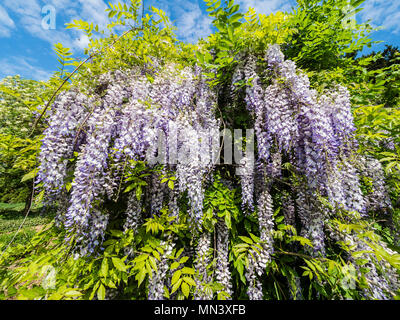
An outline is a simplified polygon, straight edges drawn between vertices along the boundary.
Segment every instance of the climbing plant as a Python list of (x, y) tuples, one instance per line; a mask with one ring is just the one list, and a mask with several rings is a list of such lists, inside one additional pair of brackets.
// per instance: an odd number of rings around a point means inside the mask
[[(343, 25), (334, 23), (335, 29), (314, 36), (325, 41), (334, 33), (342, 41), (315, 44), (323, 56), (310, 51), (304, 38), (309, 33), (310, 21), (316, 26), (327, 22), (322, 18), (334, 2), (299, 1), (299, 8), (290, 14), (258, 15), (253, 9), (243, 14), (233, 1), (206, 1), (216, 32), (195, 45), (180, 43), (175, 37), (170, 22), (162, 11), (152, 8), (151, 13), (139, 20), (140, 1), (131, 0), (131, 6), (110, 6), (109, 17), (118, 19), (109, 25), (109, 36), (87, 22), (77, 21), (68, 26), (84, 30), (90, 39), (87, 53), (102, 52), (82, 67), (57, 96), (46, 115), (35, 183), (44, 195), (44, 203), (57, 212), (54, 224), (35, 236), (28, 247), (16, 247), (3, 253), (0, 262), (3, 267), (2, 294), (6, 297), (60, 299), (389, 299), (398, 298), (400, 258), (394, 241), (390, 243), (379, 232), (374, 216), (378, 212), (389, 219), (396, 208), (386, 182), (388, 168), (363, 148), (362, 127), (357, 130), (359, 109), (354, 121), (351, 91), (341, 81), (344, 73), (331, 74), (335, 67), (345, 68), (351, 61), (341, 54), (350, 53), (369, 43), (367, 37), (353, 45), (360, 33), (342, 29), (341, 35), (335, 32)], [(115, 26), (128, 26), (132, 27), (120, 37), (113, 33)], [(336, 9), (329, 18), (336, 21), (340, 16)], [(388, 237), (395, 236), (399, 229), (392, 228)], [(17, 259), (18, 267), (8, 268)], [(318, 78), (328, 80), (318, 86)], [(104, 37), (91, 37), (95, 31)], [(361, 1), (351, 1), (356, 8)], [(303, 16), (308, 9), (313, 15)]]

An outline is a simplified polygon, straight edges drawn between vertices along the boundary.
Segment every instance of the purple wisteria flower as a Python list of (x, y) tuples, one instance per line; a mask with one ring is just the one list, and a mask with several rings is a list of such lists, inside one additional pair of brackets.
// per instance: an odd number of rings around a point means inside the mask
[(232, 295), (232, 288), (231, 273), (229, 269), (229, 230), (226, 225), (224, 221), (219, 221), (216, 225), (217, 239), (216, 248), (217, 252), (216, 256), (217, 262), (215, 273), (217, 282), (222, 285), (223, 289), (221, 289), (231, 297)]
[(88, 98), (75, 89), (68, 92), (61, 94), (56, 100), (53, 106), (51, 114), (49, 118), (49, 126), (44, 132), (44, 136), (39, 156), (40, 165), (36, 183), (42, 182), (48, 196), (53, 196), (60, 192), (65, 180), (69, 159), (73, 157), (74, 147), (73, 143), (76, 137), (77, 131), (87, 115), (89, 108), (94, 100)]

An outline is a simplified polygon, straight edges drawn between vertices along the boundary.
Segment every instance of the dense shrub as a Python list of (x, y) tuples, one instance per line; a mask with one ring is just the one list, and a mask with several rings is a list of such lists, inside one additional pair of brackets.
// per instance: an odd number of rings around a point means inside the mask
[[(355, 24), (353, 31), (339, 22), (345, 1), (303, 1), (292, 14), (258, 15), (252, 10), (243, 15), (233, 2), (206, 1), (217, 32), (195, 45), (183, 44), (175, 39), (167, 17), (156, 8), (140, 22), (137, 13), (140, 1), (132, 1), (131, 8), (111, 5), (108, 16), (117, 18), (109, 27), (111, 36), (99, 39), (91, 35), (99, 29), (81, 20), (69, 26), (84, 30), (91, 40), (87, 52), (102, 52), (83, 67), (65, 90), (58, 95), (46, 117), (36, 182), (44, 194), (45, 204), (57, 210), (54, 224), (34, 237), (27, 248), (13, 247), (1, 256), (4, 297), (59, 299), (77, 298), (170, 299), (398, 299), (400, 256), (396, 249), (397, 224), (389, 222), (395, 218), (398, 174), (396, 150), (398, 131), (386, 131), (385, 141), (371, 137), (367, 113), (370, 93), (362, 92), (357, 85), (367, 80), (361, 70), (366, 64), (348, 56), (370, 42), (364, 33), (369, 27)], [(129, 22), (143, 25), (118, 39), (112, 28)], [(318, 25), (331, 23), (332, 29), (308, 36)], [(389, 108), (381, 111), (384, 121), (391, 121)], [(243, 137), (240, 130), (229, 136), (230, 129), (252, 129)], [(390, 159), (381, 158), (387, 151), (379, 150), (380, 146), (392, 150)], [(233, 144), (234, 164), (230, 158), (228, 144)], [(354, 101), (367, 103), (356, 109), (353, 117)], [(220, 145), (220, 130), (226, 132)], [(17, 259), (19, 267), (8, 268)], [(331, 42), (331, 36), (339, 37), (338, 41)], [(387, 225), (378, 223), (383, 217)], [(388, 161), (395, 165), (381, 166)]]

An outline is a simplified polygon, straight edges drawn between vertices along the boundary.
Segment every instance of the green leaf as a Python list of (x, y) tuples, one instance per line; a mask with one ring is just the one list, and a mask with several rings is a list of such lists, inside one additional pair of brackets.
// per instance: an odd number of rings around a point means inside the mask
[(243, 14), (239, 13), (237, 13), (235, 14), (229, 18), (229, 22), (232, 24), (239, 21), (243, 16)]
[(240, 239), (249, 244), (253, 244), (254, 242), (253, 243), (252, 239), (249, 238), (244, 236), (239, 236)]
[(100, 275), (103, 277), (107, 277), (108, 273), (108, 262), (107, 258), (103, 258), (100, 270)]
[(64, 293), (64, 295), (68, 297), (77, 297), (82, 295), (82, 293), (76, 290), (70, 290)]
[(161, 258), (159, 253), (157, 252), (159, 251), (154, 250), (152, 253), (155, 258), (160, 261), (161, 261)]
[(233, 28), (232, 26), (228, 26), (227, 30), (228, 32), (229, 39), (232, 41), (234, 41), (233, 33), (234, 31), (233, 32)]
[(170, 294), (168, 289), (165, 285), (164, 287), (164, 297), (167, 297), (165, 298), (170, 299)]
[(150, 256), (149, 259), (150, 264), (154, 271), (157, 272), (157, 265), (155, 260), (156, 259)]
[(254, 242), (259, 242), (260, 240), (258, 237), (251, 233), (250, 234), (249, 232), (250, 236)]
[(188, 277), (182, 277), (183, 281), (184, 281), (188, 284), (192, 286), (196, 286), (196, 282), (192, 279), (194, 278)]
[(146, 276), (146, 271), (143, 267), (136, 276), (135, 278), (138, 282), (138, 286), (139, 288), (141, 284), (144, 280)]
[(182, 257), (179, 262), (181, 264), (186, 263), (184, 262), (188, 262), (186, 261), (190, 258), (186, 256), (184, 257)]
[(21, 180), (21, 182), (24, 182), (28, 180), (33, 179), (36, 175), (37, 171), (38, 171), (36, 167), (35, 169), (34, 169), (28, 173), (23, 176)]
[(68, 193), (72, 187), (72, 183), (66, 183), (65, 187), (67, 191)]
[(126, 270), (126, 266), (124, 262), (120, 259), (115, 257), (112, 257), (112, 261), (115, 267), (120, 271), (121, 271), (125, 272)]
[(176, 258), (177, 258), (183, 253), (184, 249), (182, 247), (176, 254)]
[(185, 267), (181, 269), (181, 272), (184, 274), (195, 274), (195, 272), (193, 268), (192, 268)]
[(89, 297), (89, 300), (92, 300), (93, 299), (96, 292), (101, 282), (99, 279), (99, 282), (98, 280), (93, 288), (91, 293)]
[(105, 288), (103, 284), (100, 284), (99, 288), (97, 292), (97, 296), (99, 300), (104, 300), (105, 298)]
[(132, 190), (136, 187), (136, 184), (132, 184), (128, 186), (124, 191), (124, 193), (130, 192)]
[(63, 295), (57, 292), (56, 292), (52, 294), (48, 297), (48, 300), (61, 300), (63, 297)]
[(186, 296), (184, 297), (188, 298), (190, 292), (190, 288), (188, 284), (184, 282), (183, 281), (181, 287), (182, 293)]
[(226, 225), (228, 229), (231, 229), (232, 227), (231, 219), (231, 215), (229, 211), (226, 210), (225, 212), (225, 216), (224, 220)]
[(204, 56), (201, 52), (197, 50), (196, 52), (196, 56), (200, 63), (203, 64), (204, 64)]
[(171, 294), (175, 292), (180, 286), (183, 280), (181, 279), (179, 279), (173, 286), (171, 290)]
[(113, 236), (118, 237), (122, 237), (124, 234), (124, 232), (120, 230), (112, 230), (110, 231)]
[(140, 186), (138, 186), (136, 190), (136, 196), (137, 200), (140, 200), (141, 199), (142, 191), (142, 187)]
[(182, 271), (181, 270), (177, 270), (173, 275), (171, 279), (171, 284), (173, 285), (179, 280), (182, 273)]
[(240, 248), (248, 248), (249, 246), (249, 244), (247, 243), (238, 243), (240, 244), (236, 244), (235, 247), (234, 245), (235, 249)]

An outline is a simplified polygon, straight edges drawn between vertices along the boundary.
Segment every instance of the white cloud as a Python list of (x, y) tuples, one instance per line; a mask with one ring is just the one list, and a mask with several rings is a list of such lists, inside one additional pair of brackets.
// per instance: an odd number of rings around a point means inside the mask
[[(60, 13), (68, 17), (69, 22), (72, 22), (72, 20), (82, 20), (90, 22), (93, 22), (94, 25), (98, 25), (100, 29), (105, 29), (107, 24), (109, 23), (108, 18), (108, 13), (104, 11), (108, 8), (108, 7), (103, 0), (83, 0), (73, 1), (51, 0), (55, 3), (53, 4)], [(112, 3), (116, 1), (110, 1)], [(59, 6), (58, 3), (62, 3)]]
[(10, 11), (14, 13), (18, 20), (16, 23), (17, 27), (21, 27), (24, 29), (34, 37), (39, 38), (52, 44), (58, 42), (62, 42), (68, 46), (73, 42), (70, 35), (69, 35), (62, 29), (57, 25), (55, 30), (51, 29), (47, 30), (42, 27), (42, 20), (44, 16), (42, 13), (42, 5), (38, 1), (34, 0), (5, 0), (4, 4)]
[(193, 1), (177, 0), (173, 1), (169, 0), (153, 1), (145, 2), (146, 9), (151, 6), (153, 6), (159, 9), (163, 10), (177, 28), (176, 33), (179, 39), (188, 42), (196, 42), (198, 39), (206, 37), (212, 33), (211, 24), (212, 19), (208, 17), (207, 13), (202, 11), (199, 4), (199, 1)]
[(240, 0), (236, 2), (240, 5), (242, 11), (247, 11), (250, 7), (256, 10), (257, 13), (268, 14), (273, 13), (277, 11), (289, 11), (294, 3), (294, 1), (292, 0)]
[(198, 3), (189, 3), (184, 7), (178, 7), (176, 14), (177, 16), (176, 25), (178, 29), (177, 32), (177, 36), (181, 39), (188, 42), (196, 42), (200, 38), (204, 38), (211, 34), (211, 19), (207, 15), (202, 12), (200, 7), (199, 7)]
[(400, 1), (375, 0), (369, 0), (364, 2), (362, 6), (365, 9), (358, 14), (362, 21), (365, 22), (370, 19), (373, 27), (381, 26), (390, 32), (396, 34), (400, 33)]
[[(14, 28), (20, 32), (28, 32), (32, 37), (46, 41), (49, 45), (49, 52), (54, 44), (60, 42), (63, 46), (71, 48), (75, 56), (82, 54), (83, 49), (87, 47), (89, 39), (83, 32), (73, 29), (65, 29), (64, 22), (72, 22), (73, 19), (80, 19), (98, 24), (100, 29), (104, 29), (108, 21), (108, 14), (104, 11), (107, 7), (104, 0), (1, 0), (0, 13), (0, 36), (9, 36), (11, 28)], [(20, 74), (25, 77), (37, 79), (46, 79), (50, 77), (50, 73), (36, 66), (38, 62), (22, 57), (7, 57), (0, 60), (0, 76), (4, 76), (10, 74)], [(42, 25), (42, 21), (45, 16), (42, 10), (45, 5), (50, 5), (55, 8), (56, 18), (56, 28), (46, 30)], [(112, 4), (118, 0), (111, 0)]]
[(15, 28), (15, 24), (13, 20), (10, 17), (5, 9), (0, 5), (0, 37), (9, 37), (11, 34), (11, 29)]
[(22, 0), (4, 0), (3, 2), (4, 6), (8, 8), (8, 9), (21, 16), (34, 16), (39, 15), (40, 17), (41, 10), (41, 6), (40, 6), (38, 1), (34, 0), (28, 0), (30, 1)]
[(393, 12), (393, 14), (392, 15), (388, 15), (383, 22), (383, 26), (390, 31), (395, 34), (399, 34), (400, 32), (400, 23), (399, 25), (400, 17), (400, 7), (399, 10), (397, 12)]
[(80, 38), (76, 39), (75, 40), (73, 43), (73, 47), (78, 48), (81, 50), (83, 50), (87, 47), (89, 43), (89, 39), (87, 35), (83, 34)]
[(41, 80), (46, 81), (51, 77), (52, 73), (45, 70), (33, 64), (37, 63), (37, 61), (31, 58), (18, 56), (12, 56), (14, 57), (0, 59), (0, 78), (4, 78), (5, 76), (18, 74), (22, 76), (22, 77), (31, 78), (35, 80)]
[(83, 18), (92, 22), (99, 25), (99, 27), (105, 28), (105, 27), (108, 22), (108, 17), (106, 12), (104, 11), (107, 9), (107, 5), (102, 1), (104, 0), (78, 0), (81, 5), (81, 9), (80, 14)]
[[(107, 6), (103, 0), (79, 0), (79, 1), (65, 0), (4, 0), (4, 6), (8, 8), (15, 16), (17, 26), (24, 29), (34, 37), (39, 38), (53, 45), (54, 43), (61, 42), (64, 46), (72, 48), (74, 50), (81, 51), (87, 45), (88, 41), (87, 37), (80, 31), (70, 29), (66, 30), (64, 25), (58, 22), (65, 18), (69, 23), (74, 19), (88, 21), (98, 25), (101, 29), (105, 27), (108, 22), (108, 18), (105, 10)], [(56, 29), (51, 29), (47, 30), (42, 27), (42, 21), (44, 17), (42, 13), (42, 8), (46, 5), (52, 5), (56, 11)], [(0, 24), (0, 35), (2, 30)], [(1, 17), (1, 9), (0, 11), (0, 19)]]

